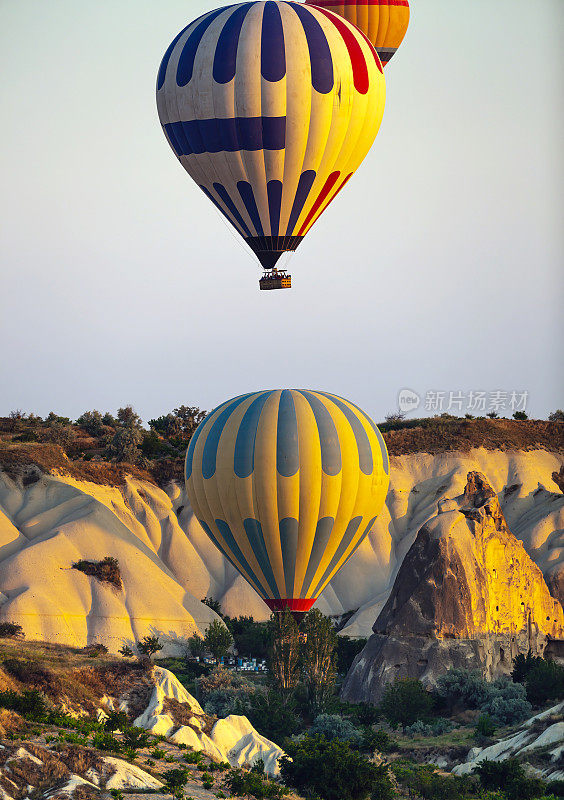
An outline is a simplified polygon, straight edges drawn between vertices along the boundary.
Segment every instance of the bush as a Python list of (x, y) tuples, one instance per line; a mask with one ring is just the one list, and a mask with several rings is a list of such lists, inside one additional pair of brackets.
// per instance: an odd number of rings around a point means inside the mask
[(324, 714), (320, 714), (315, 719), (310, 731), (311, 735), (319, 735), (324, 736), (327, 740), (331, 740), (335, 739), (342, 742), (348, 742), (354, 746), (359, 746), (362, 741), (362, 734), (359, 730), (355, 728), (351, 721), (338, 715)]
[(159, 641), (158, 637), (152, 636), (147, 635), (140, 641), (136, 645), (138, 650), (141, 654), (149, 657), (149, 658), (157, 652), (163, 649), (163, 645)]
[(277, 800), (284, 797), (289, 792), (286, 788), (274, 782), (264, 778), (262, 775), (255, 771), (246, 772), (240, 769), (235, 769), (229, 774), (226, 781), (231, 793), (238, 796), (249, 796), (261, 800), (264, 798), (272, 798), (272, 800)]
[(509, 800), (528, 800), (544, 796), (546, 789), (546, 785), (541, 779), (527, 775), (523, 766), (515, 759), (510, 758), (503, 761), (491, 761), (485, 760), (479, 763), (473, 770), (479, 777), (481, 784), (485, 790), (496, 789), (502, 790)]
[(479, 673), (480, 672), (461, 668), (452, 668), (438, 678), (435, 692), (451, 707), (458, 704), (462, 705), (467, 708), (479, 708), (490, 698), (490, 691), (489, 686)]
[(91, 561), (82, 559), (72, 564), (70, 568), (75, 569), (95, 578), (100, 581), (109, 583), (118, 589), (122, 589), (122, 583), (118, 559), (108, 556), (100, 561)]
[(0, 622), (0, 638), (24, 638), (25, 636), (22, 626), (14, 622)]
[(106, 719), (104, 720), (103, 724), (104, 730), (112, 732), (118, 730), (123, 730), (128, 727), (128, 721), (127, 714), (123, 711), (118, 711), (112, 710), (109, 711)]
[(404, 729), (404, 734), (408, 736), (439, 736), (450, 731), (455, 727), (455, 723), (450, 720), (442, 718), (438, 718), (427, 723), (420, 720), (417, 721), (410, 726), (406, 726)]
[(145, 730), (139, 727), (133, 726), (132, 727), (128, 727), (123, 730), (123, 740), (126, 747), (134, 750), (146, 747), (149, 741), (149, 735)]
[(122, 743), (111, 734), (107, 732), (97, 732), (93, 738), (93, 747), (105, 751), (120, 753), (123, 749)]
[(9, 689), (8, 691), (0, 692), (0, 707), (17, 712), (28, 719), (39, 721), (44, 720), (47, 715), (47, 706), (44, 696), (39, 692), (35, 690), (25, 691), (20, 694)]
[(532, 711), (531, 705), (526, 699), (526, 689), (520, 684), (516, 684), (505, 678), (500, 678), (489, 685), (489, 699), (479, 707), (482, 712), (489, 715), (496, 726), (510, 725), (520, 722), (530, 716)]
[(257, 730), (263, 735), (280, 745), (285, 739), (298, 733), (303, 729), (303, 722), (296, 712), (296, 701), (292, 698), (284, 698), (272, 688), (267, 692), (256, 692), (238, 700), (236, 704), (236, 713), (245, 715)]
[(464, 777), (445, 776), (438, 773), (432, 765), (405, 765), (398, 764), (394, 769), (401, 785), (409, 790), (411, 797), (413, 792), (417, 796), (425, 800), (463, 800), (477, 797), (475, 779)]
[(400, 724), (405, 726), (427, 717), (431, 711), (434, 703), (432, 695), (427, 691), (419, 680), (409, 678), (405, 679), (398, 679), (387, 685), (379, 709), (392, 725)]
[(163, 773), (162, 777), (165, 784), (168, 789), (173, 791), (177, 789), (182, 789), (188, 781), (188, 770), (185, 768), (174, 768)]
[(479, 718), (477, 722), (475, 731), (477, 735), (488, 738), (493, 736), (495, 732), (496, 728), (495, 724), (492, 719), (488, 714), (482, 714)]
[(534, 665), (527, 675), (525, 682), (526, 693), (529, 701), (537, 705), (541, 705), (554, 700), (560, 700), (564, 698), (564, 667), (553, 661), (541, 659), (538, 663)]
[(376, 765), (356, 751), (351, 749), (349, 744), (335, 739), (328, 741), (325, 737), (307, 735), (296, 741), (286, 743), (286, 755), (280, 759), (281, 776), (284, 782), (292, 786), (300, 793), (319, 796), (325, 800), (363, 800), (373, 792), (382, 799), (391, 797), (391, 783), (386, 765)]

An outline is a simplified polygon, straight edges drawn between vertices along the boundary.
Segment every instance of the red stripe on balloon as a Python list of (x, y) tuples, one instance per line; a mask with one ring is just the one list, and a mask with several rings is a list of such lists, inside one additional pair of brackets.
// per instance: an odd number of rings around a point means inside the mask
[[(309, 224), (315, 216), (317, 212), (336, 182), (341, 172), (336, 171), (330, 175), (325, 185), (303, 224), (298, 235), (302, 235), (302, 232), (307, 228)], [(327, 204), (326, 208), (335, 198), (353, 174), (351, 171), (342, 182)]]
[(296, 598), (281, 598), (279, 599), (263, 598), (268, 607), (273, 611), (282, 611), (285, 609), (298, 612), (307, 612), (315, 602), (317, 598), (308, 599)]
[[(343, 5), (346, 6), (366, 6), (371, 5), (392, 6), (409, 7), (409, 3), (408, 0), (356, 0), (355, 2), (351, 2), (351, 0), (323, 0), (323, 7), (334, 7)], [(314, 5), (316, 4), (308, 2), (307, 5)]]
[(319, 209), (340, 176), (340, 171), (336, 171), (331, 173), (307, 216), (298, 233), (298, 236), (301, 236)]
[(354, 34), (345, 22), (333, 12), (328, 11), (320, 6), (314, 6), (330, 20), (335, 26), (341, 35), (346, 45), (352, 63), (354, 87), (362, 94), (366, 94), (369, 87), (369, 80), (368, 69), (365, 57), (361, 47), (357, 39)]

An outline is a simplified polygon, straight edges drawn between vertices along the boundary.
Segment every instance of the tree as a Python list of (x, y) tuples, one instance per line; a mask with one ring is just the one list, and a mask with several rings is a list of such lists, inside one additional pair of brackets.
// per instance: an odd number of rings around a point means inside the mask
[(303, 679), (307, 690), (309, 707), (312, 714), (316, 715), (323, 711), (329, 698), (332, 694), (336, 676), (336, 634), (330, 619), (322, 614), (318, 609), (313, 609), (304, 616), (303, 625), (304, 640), (302, 652)]
[(188, 649), (186, 653), (186, 659), (200, 657), (204, 654), (205, 650), (205, 645), (204, 641), (201, 637), (194, 635), (188, 639)]
[(126, 644), (124, 644), (119, 650), (118, 652), (124, 657), (128, 658), (133, 656), (134, 654), (132, 649)]
[(149, 658), (157, 652), (163, 649), (163, 645), (159, 641), (158, 637), (154, 636), (145, 636), (141, 641), (137, 642), (137, 648), (139, 652), (143, 655), (148, 656)]
[(488, 412), (486, 416), (491, 419), (497, 419), (499, 418), (498, 415), (495, 411)]
[(233, 641), (233, 637), (225, 625), (221, 622), (217, 620), (213, 620), (208, 627), (205, 634), (204, 641), (207, 648), (218, 662), (221, 658), (226, 656), (229, 649)]
[(386, 686), (379, 708), (391, 724), (411, 725), (418, 720), (424, 720), (429, 714), (433, 706), (433, 699), (430, 693), (426, 691), (420, 680), (410, 678), (398, 679)]
[(297, 686), (299, 678), (299, 660), (300, 650), (299, 631), (296, 623), (290, 611), (286, 608), (284, 611), (272, 614), (269, 621), (269, 631), (272, 643), (269, 653), (269, 670), (272, 681), (279, 690), (286, 695)]
[(220, 602), (216, 600), (212, 597), (205, 596), (201, 602), (208, 606), (220, 616), (222, 616), (221, 607)]
[(564, 411), (560, 409), (555, 410), (557, 411), (551, 412), (548, 416), (548, 420), (552, 422), (564, 422)]
[(364, 648), (368, 640), (363, 638), (353, 639), (347, 636), (337, 636), (337, 668), (338, 674), (343, 676), (347, 674), (355, 658)]
[(117, 428), (108, 448), (108, 455), (116, 461), (135, 464), (139, 460), (141, 453), (139, 447), (143, 440), (144, 436), (141, 426), (141, 419), (131, 406), (127, 406), (118, 410), (117, 424)]
[(50, 426), (44, 437), (48, 441), (58, 445), (64, 449), (73, 441), (73, 434), (72, 430), (68, 425), (57, 422), (53, 422)]
[(76, 424), (93, 437), (97, 437), (102, 435), (104, 431), (104, 425), (102, 415), (98, 410), (84, 412), (77, 420)]
[(513, 413), (513, 418), (518, 421), (524, 421), (528, 419), (528, 415), (523, 411), (517, 411)]

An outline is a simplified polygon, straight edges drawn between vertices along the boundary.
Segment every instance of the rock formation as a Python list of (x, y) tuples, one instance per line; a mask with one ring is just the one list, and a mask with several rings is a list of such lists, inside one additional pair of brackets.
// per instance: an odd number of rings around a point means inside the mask
[(541, 571), (509, 529), (496, 494), (481, 472), (469, 472), (463, 494), (455, 499), (439, 501), (438, 514), (422, 527), (401, 565), (392, 590), (373, 627), (373, 634), (353, 665), (343, 687), (342, 695), (346, 700), (377, 702), (386, 684), (398, 677), (417, 677), (429, 685), (449, 667), (479, 668), (488, 678), (508, 671), (517, 652), (543, 653), (549, 639), (564, 638), (564, 616), (561, 604), (549, 592)]
[[(264, 620), (270, 613), (256, 593), (219, 553), (194, 518), (183, 486), (171, 481), (164, 490), (144, 479), (129, 477), (120, 485), (103, 485), (62, 474), (44, 474), (31, 464), (19, 475), (0, 473), (0, 620), (21, 623), (28, 637), (81, 646), (100, 640), (114, 652), (124, 643), (154, 632), (167, 639), (167, 650), (182, 647), (187, 635), (206, 626), (215, 614), (198, 601), (205, 596), (214, 596), (228, 615), (249, 614)], [(562, 467), (562, 454), (545, 450), (486, 450), (481, 448), (465, 453), (412, 453), (391, 457), (391, 485), (385, 508), (362, 545), (322, 594), (317, 605), (324, 613), (338, 615), (358, 609), (341, 632), (350, 636), (369, 636), (375, 619), (387, 600), (398, 571), (420, 528), (435, 516), (438, 501), (463, 493), (468, 471), (482, 471), (497, 494), (508, 525), (543, 572), (555, 596), (564, 597), (564, 497), (550, 477)], [(102, 559), (110, 555), (119, 559), (124, 588), (121, 593), (69, 567), (79, 559)]]

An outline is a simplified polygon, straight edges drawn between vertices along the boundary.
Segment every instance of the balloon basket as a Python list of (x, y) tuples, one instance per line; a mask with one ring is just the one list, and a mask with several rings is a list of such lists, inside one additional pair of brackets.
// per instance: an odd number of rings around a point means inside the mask
[(265, 290), (284, 289), (291, 288), (291, 275), (284, 271), (280, 271), (274, 269), (266, 272), (259, 280), (259, 286), (260, 290)]

